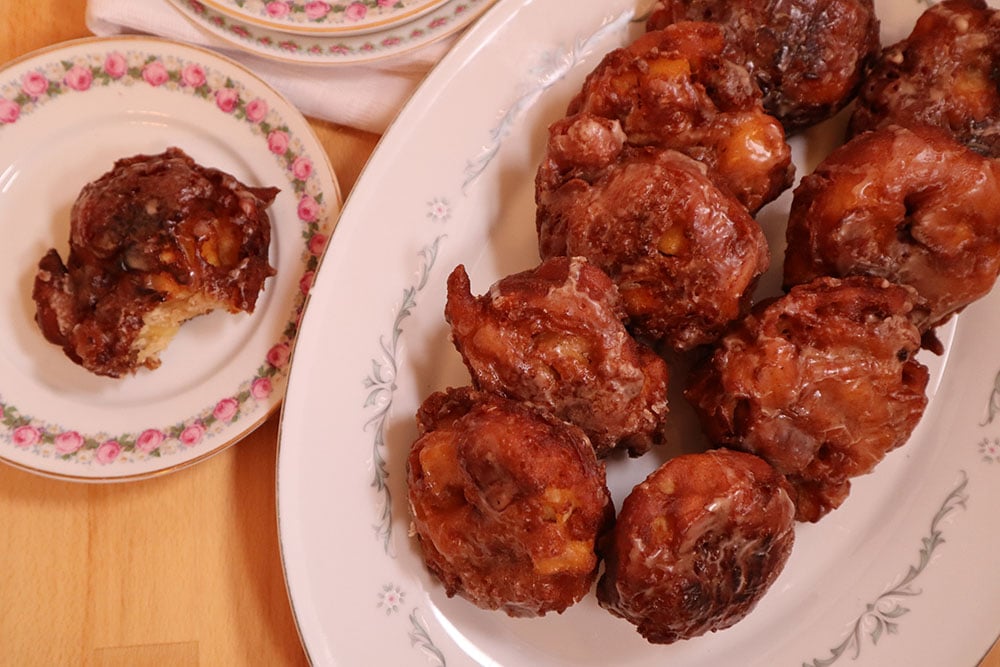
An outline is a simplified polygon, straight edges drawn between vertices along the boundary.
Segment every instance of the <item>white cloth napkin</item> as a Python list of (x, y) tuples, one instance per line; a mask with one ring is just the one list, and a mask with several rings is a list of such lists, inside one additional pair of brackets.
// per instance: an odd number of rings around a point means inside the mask
[(88, 0), (86, 18), (88, 28), (96, 35), (103, 36), (130, 33), (146, 33), (215, 49), (245, 65), (289, 99), (303, 114), (371, 132), (382, 133), (427, 73), (457, 39), (454, 35), (407, 53), (373, 63), (328, 65), (282, 63), (248, 53), (197, 26), (166, 0)]

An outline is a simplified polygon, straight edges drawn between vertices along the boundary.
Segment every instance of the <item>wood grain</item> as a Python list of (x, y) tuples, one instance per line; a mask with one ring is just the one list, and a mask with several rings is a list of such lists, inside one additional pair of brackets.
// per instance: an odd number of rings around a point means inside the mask
[[(89, 667), (231, 665), (299, 665), (306, 664), (285, 589), (276, 528), (275, 473), (277, 418), (273, 417), (241, 443), (196, 466), (178, 473), (136, 483), (97, 486), (53, 481), (0, 465), (0, 666), (81, 665)], [(84, 23), (84, 0), (7, 0), (0, 28), (0, 63), (38, 48), (89, 34)], [(311, 121), (337, 173), (346, 197), (379, 137), (319, 121)], [(997, 645), (980, 667), (1000, 667), (1000, 649)]]

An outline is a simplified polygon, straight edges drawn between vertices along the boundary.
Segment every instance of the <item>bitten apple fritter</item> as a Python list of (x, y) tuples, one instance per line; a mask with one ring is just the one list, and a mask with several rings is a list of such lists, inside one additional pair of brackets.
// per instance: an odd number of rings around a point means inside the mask
[(90, 371), (103, 376), (119, 377), (143, 368), (156, 369), (160, 364), (159, 353), (166, 347), (184, 321), (215, 309), (252, 312), (266, 279), (275, 273), (268, 259), (272, 225), (266, 210), (279, 192), (275, 187), (248, 187), (226, 172), (201, 166), (181, 150), (173, 147), (158, 155), (139, 155), (117, 161), (111, 170), (82, 189), (71, 210), (69, 255), (65, 264), (54, 248), (40, 260), (33, 290), (37, 321), (47, 340), (62, 347), (68, 357)]

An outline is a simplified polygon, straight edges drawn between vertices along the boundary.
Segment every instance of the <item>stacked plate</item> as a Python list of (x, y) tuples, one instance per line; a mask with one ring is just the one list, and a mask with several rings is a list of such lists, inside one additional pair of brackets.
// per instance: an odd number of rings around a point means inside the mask
[(368, 62), (392, 57), (432, 43), (465, 27), (496, 0), (170, 0), (173, 4), (198, 26), (246, 51), (272, 59), (294, 63), (331, 64)]

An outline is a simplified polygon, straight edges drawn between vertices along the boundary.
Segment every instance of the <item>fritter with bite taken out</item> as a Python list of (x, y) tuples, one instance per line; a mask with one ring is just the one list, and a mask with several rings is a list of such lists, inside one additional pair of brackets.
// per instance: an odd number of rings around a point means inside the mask
[(71, 210), (70, 247), (66, 264), (54, 248), (41, 258), (33, 289), (37, 321), (47, 340), (62, 347), (68, 357), (93, 373), (118, 378), (144, 367), (155, 370), (160, 364), (159, 355), (184, 321), (215, 309), (252, 312), (266, 279), (275, 273), (268, 260), (271, 225), (266, 209), (278, 194), (277, 188), (247, 186), (225, 172), (201, 166), (181, 150), (173, 147), (158, 155), (139, 155), (117, 161), (111, 170), (82, 189)]

